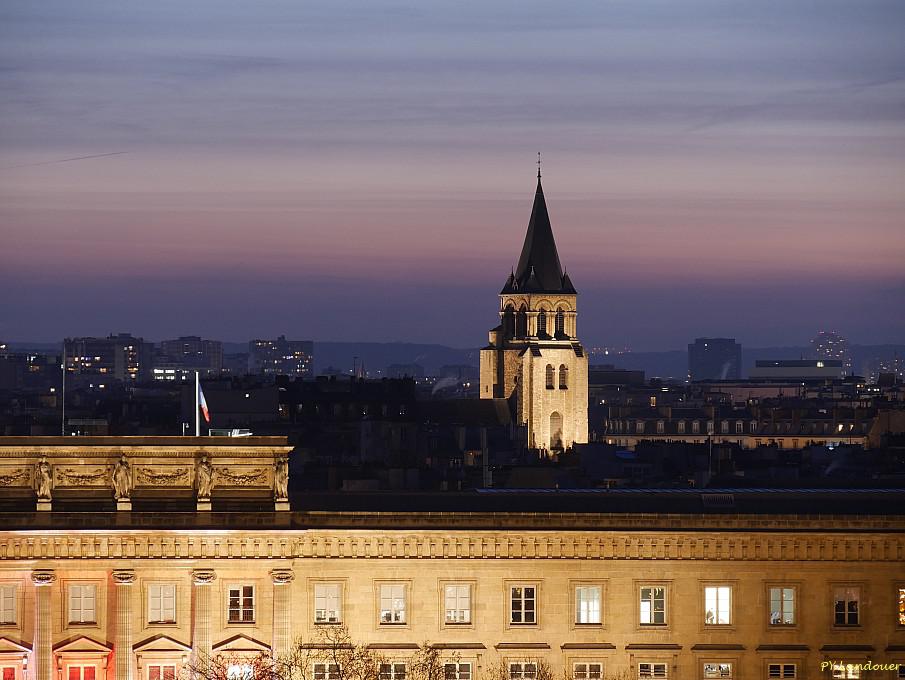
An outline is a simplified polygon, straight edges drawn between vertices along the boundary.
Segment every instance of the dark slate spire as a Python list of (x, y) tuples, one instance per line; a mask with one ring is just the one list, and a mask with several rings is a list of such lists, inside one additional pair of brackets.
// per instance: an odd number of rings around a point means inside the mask
[(563, 274), (541, 185), (540, 172), (538, 172), (538, 181), (534, 203), (524, 243), (514, 276), (514, 280), (510, 279), (504, 288), (503, 293), (518, 291), (531, 292), (565, 292), (574, 293), (571, 283)]

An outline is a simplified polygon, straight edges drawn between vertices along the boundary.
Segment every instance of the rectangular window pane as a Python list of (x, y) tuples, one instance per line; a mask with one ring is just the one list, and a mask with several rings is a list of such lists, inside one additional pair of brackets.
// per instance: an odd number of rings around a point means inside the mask
[(703, 677), (708, 680), (713, 679), (732, 679), (731, 667), (731, 663), (705, 663), (703, 666)]
[(644, 625), (664, 625), (666, 620), (665, 617), (665, 596), (666, 591), (665, 587), (642, 587), (640, 590), (640, 623)]
[[(905, 587), (899, 587), (897, 590), (897, 621), (899, 626), (905, 626)], [(901, 672), (905, 666), (898, 668)]]
[(834, 589), (834, 623), (838, 626), (859, 625), (859, 617), (860, 589), (857, 587), (838, 587)]
[(341, 586), (338, 584), (315, 584), (315, 621), (321, 623), (339, 623), (341, 620)]
[(399, 624), (406, 622), (405, 586), (401, 584), (380, 585), (380, 623), (387, 624)]
[(710, 625), (726, 625), (730, 623), (730, 606), (731, 588), (727, 586), (709, 586), (705, 588), (705, 624)]
[(576, 622), (583, 624), (599, 624), (601, 621), (601, 588), (598, 586), (581, 586), (576, 588)]

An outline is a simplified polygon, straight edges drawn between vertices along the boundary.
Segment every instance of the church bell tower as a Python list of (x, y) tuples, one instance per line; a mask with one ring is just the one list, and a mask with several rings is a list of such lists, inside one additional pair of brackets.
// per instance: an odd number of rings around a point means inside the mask
[(500, 293), (500, 324), (489, 332), (489, 345), (480, 351), (480, 398), (501, 398), (509, 400), (515, 422), (522, 428), (524, 447), (553, 452), (568, 449), (575, 443), (586, 443), (588, 436), (588, 358), (577, 337), (577, 293), (567, 273), (562, 270), (544, 197), (539, 168), (533, 208), (517, 266), (508, 277)]

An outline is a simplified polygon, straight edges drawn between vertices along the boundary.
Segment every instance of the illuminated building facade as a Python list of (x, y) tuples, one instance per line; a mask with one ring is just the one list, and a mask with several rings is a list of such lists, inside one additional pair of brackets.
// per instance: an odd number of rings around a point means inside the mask
[(109, 381), (137, 381), (150, 376), (153, 351), (153, 345), (126, 333), (120, 333), (103, 338), (89, 337), (68, 338), (64, 340), (65, 360), (67, 375), (77, 377), (83, 377), (103, 383), (105, 379)]
[(436, 510), (443, 501), (394, 496), (322, 499), (306, 510), (289, 509), (283, 465), (290, 450), (280, 438), (159, 438), (0, 438), (0, 474), (9, 490), (0, 538), (0, 666), (5, 680), (161, 680), (178, 677), (196, 658), (284, 653), (296, 639), (313, 640), (324, 626), (345, 624), (352, 637), (404, 668), (408, 657), (427, 639), (472, 680), (490, 679), (490, 667), (502, 663), (513, 680), (530, 680), (543, 661), (560, 677), (587, 680), (615, 677), (748, 680), (776, 678), (877, 677), (848, 669), (833, 677), (820, 663), (905, 662), (905, 495), (903, 491), (788, 492), (604, 491), (586, 494), (489, 491), (455, 496), (464, 510)]
[(197, 336), (185, 336), (172, 340), (166, 340), (159, 343), (153, 371), (154, 380), (181, 381), (194, 379), (195, 370), (205, 377), (215, 377), (221, 374), (223, 366), (223, 350), (221, 341), (203, 339)]
[(844, 374), (851, 374), (852, 370), (852, 360), (847, 339), (834, 331), (820, 331), (810, 342), (816, 358), (821, 359), (839, 360), (843, 363)]
[(283, 335), (274, 340), (255, 339), (249, 342), (249, 373), (253, 374), (270, 376), (283, 375), (299, 377), (311, 376), (313, 360), (313, 341), (289, 341)]
[(500, 398), (510, 400), (515, 421), (523, 428), (523, 445), (532, 450), (560, 451), (570, 448), (573, 443), (586, 443), (588, 436), (588, 358), (577, 336), (577, 291), (561, 266), (538, 172), (538, 182), (531, 216), (517, 267), (509, 276), (500, 294), (500, 324), (489, 332), (489, 345), (480, 351), (480, 397), (485, 399)]

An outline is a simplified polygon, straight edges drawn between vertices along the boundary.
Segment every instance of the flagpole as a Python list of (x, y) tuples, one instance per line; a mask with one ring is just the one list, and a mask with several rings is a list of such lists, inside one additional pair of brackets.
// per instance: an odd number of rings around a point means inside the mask
[(63, 344), (62, 360), (61, 399), (61, 436), (66, 436), (65, 415), (65, 400), (66, 378), (66, 351), (65, 338)]
[(195, 435), (196, 437), (200, 436), (200, 384), (199, 373), (196, 369), (195, 374), (195, 398), (194, 402), (195, 418)]

